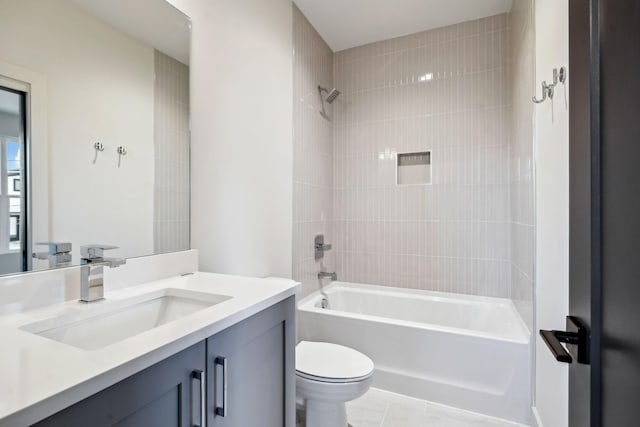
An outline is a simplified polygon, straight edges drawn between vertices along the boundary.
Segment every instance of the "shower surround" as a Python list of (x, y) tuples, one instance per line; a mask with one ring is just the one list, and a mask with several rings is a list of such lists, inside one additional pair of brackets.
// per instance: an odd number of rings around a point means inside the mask
[[(491, 17), (338, 52), (334, 64), (335, 85), (344, 91), (344, 100), (336, 103), (334, 126), (334, 214), (338, 271), (344, 281), (499, 297), (509, 297), (509, 232), (508, 125), (509, 111), (507, 55), (508, 28), (506, 14)], [(396, 153), (421, 152), (431, 150), (432, 185), (396, 185)]]
[[(300, 145), (313, 147), (317, 156), (294, 151), (295, 201), (294, 259), (301, 260), (294, 265), (293, 277), (304, 282), (303, 296), (319, 287), (315, 274), (320, 267), (312, 259), (313, 233), (326, 232), (334, 248), (329, 264), (343, 281), (497, 297), (512, 298), (526, 323), (531, 327), (533, 250), (532, 231), (532, 142), (529, 94), (523, 99), (531, 73), (528, 61), (534, 46), (527, 46), (526, 32), (517, 28), (517, 46), (512, 46), (512, 23), (526, 23), (529, 0), (515, 0), (512, 12), (366, 45), (328, 55), (325, 43), (297, 9), (294, 16), (296, 56), (295, 65), (296, 90), (302, 81), (305, 89), (296, 91), (294, 133), (301, 138)], [(432, 183), (428, 185), (396, 185), (397, 153), (431, 152)], [(330, 122), (319, 115), (320, 98), (313, 90), (319, 83), (343, 92), (333, 105)], [(302, 178), (310, 173), (325, 178), (305, 188)], [(333, 64), (333, 75), (324, 74), (331, 57)]]
[[(294, 106), (293, 192), (293, 239), (292, 252), (293, 266), (292, 277), (302, 283), (303, 287), (301, 294), (306, 295), (318, 289), (317, 273), (321, 268), (335, 272), (335, 251), (327, 251), (321, 263), (314, 260), (314, 238), (316, 234), (324, 234), (326, 243), (332, 243), (335, 237), (333, 231), (333, 129), (332, 122), (321, 115), (322, 99), (318, 90), (318, 85), (333, 89), (333, 52), (314, 29), (298, 8), (294, 5), (293, 31), (294, 53)], [(325, 102), (325, 111), (330, 117), (333, 113), (333, 106)]]

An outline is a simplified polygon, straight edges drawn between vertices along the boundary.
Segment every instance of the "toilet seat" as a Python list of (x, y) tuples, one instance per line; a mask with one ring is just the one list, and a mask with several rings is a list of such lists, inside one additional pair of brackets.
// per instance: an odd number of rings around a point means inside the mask
[(300, 377), (313, 381), (329, 383), (344, 383), (364, 381), (372, 376), (374, 368), (373, 360), (363, 354), (351, 348), (331, 343), (302, 341), (296, 347), (296, 374)]
[(325, 383), (344, 384), (342, 383), (360, 382), (366, 380), (371, 377), (372, 373), (368, 375), (362, 377), (352, 378), (336, 378), (320, 377), (307, 374), (297, 371), (296, 374), (298, 377), (307, 379), (312, 381)]

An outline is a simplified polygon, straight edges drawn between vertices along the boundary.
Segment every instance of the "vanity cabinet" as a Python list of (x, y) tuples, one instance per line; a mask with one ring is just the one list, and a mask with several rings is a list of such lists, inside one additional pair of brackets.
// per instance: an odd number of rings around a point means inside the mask
[(192, 426), (190, 407), (197, 405), (193, 401), (197, 391), (193, 384), (195, 380), (193, 372), (205, 372), (205, 360), (206, 348), (205, 343), (199, 343), (124, 380), (36, 424), (39, 427), (108, 427), (112, 426), (125, 427), (151, 426), (160, 427)]
[(205, 424), (210, 427), (295, 427), (295, 306), (293, 296), (217, 334), (35, 424), (39, 427), (150, 427), (182, 427), (201, 426), (201, 418), (205, 416)]
[(274, 309), (265, 311), (216, 335), (207, 340), (207, 390), (211, 393), (208, 397), (207, 420), (207, 427), (269, 427), (294, 426), (295, 399), (294, 328), (294, 304), (292, 300), (289, 305), (283, 305)]

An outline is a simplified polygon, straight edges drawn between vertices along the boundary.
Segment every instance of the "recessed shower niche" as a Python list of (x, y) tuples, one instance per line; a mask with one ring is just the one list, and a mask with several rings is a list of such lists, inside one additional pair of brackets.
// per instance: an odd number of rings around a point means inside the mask
[(420, 185), (431, 184), (432, 180), (432, 174), (431, 159), (432, 161), (431, 151), (423, 151), (425, 152), (402, 153), (397, 153), (397, 162), (396, 185)]

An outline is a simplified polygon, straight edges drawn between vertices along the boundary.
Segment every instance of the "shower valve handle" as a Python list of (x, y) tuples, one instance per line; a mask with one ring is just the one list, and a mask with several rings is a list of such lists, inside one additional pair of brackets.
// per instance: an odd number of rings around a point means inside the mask
[(316, 235), (314, 241), (315, 257), (316, 262), (324, 257), (324, 252), (331, 250), (332, 246), (331, 244), (325, 244), (324, 241), (324, 235), (320, 234), (321, 235)]

